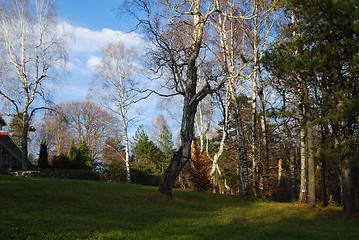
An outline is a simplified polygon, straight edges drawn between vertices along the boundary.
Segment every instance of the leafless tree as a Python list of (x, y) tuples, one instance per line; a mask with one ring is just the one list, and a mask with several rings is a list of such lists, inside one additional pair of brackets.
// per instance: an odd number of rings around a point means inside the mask
[(159, 71), (166, 74), (168, 81), (167, 86), (173, 88), (175, 93), (183, 96), (183, 105), (180, 136), (181, 134), (181, 146), (173, 155), (169, 166), (165, 171), (159, 186), (159, 192), (171, 196), (174, 183), (177, 177), (190, 157), (192, 143), (194, 131), (194, 120), (199, 102), (209, 94), (214, 91), (223, 86), (224, 81), (220, 81), (214, 76), (208, 76), (203, 80), (205, 84), (198, 89), (198, 66), (202, 63), (198, 61), (201, 52), (205, 50), (203, 42), (203, 38), (208, 27), (209, 18), (218, 10), (216, 1), (212, 0), (171, 0), (165, 1), (133, 0), (131, 6), (138, 6), (145, 12), (146, 18), (141, 18), (132, 11), (137, 17), (145, 28), (155, 48), (151, 55), (153, 61), (156, 65)]
[(128, 130), (128, 126), (130, 119), (129, 111), (138, 100), (139, 102), (139, 92), (135, 90), (135, 82), (133, 78), (136, 68), (134, 60), (137, 56), (137, 52), (134, 48), (128, 49), (120, 42), (108, 44), (103, 50), (103, 56), (100, 64), (96, 68), (97, 74), (95, 78), (94, 92), (100, 97), (101, 103), (120, 118), (122, 122), (122, 127), (125, 144), (125, 162), (127, 174), (127, 182), (130, 182), (129, 147)]
[(7, 74), (2, 76), (0, 80), (1, 87), (0, 92), (6, 110), (2, 114), (18, 118), (22, 129), (22, 139), (21, 143), (22, 153), (23, 169), (27, 168), (26, 162), (28, 155), (28, 134), (29, 124), (34, 115), (37, 110), (46, 108), (49, 93), (46, 88), (45, 84), (53, 75), (54, 71), (64, 64), (66, 59), (65, 39), (57, 32), (54, 1), (50, 0), (2, 0), (0, 3), (0, 26), (1, 30), (0, 35), (1, 41), (0, 45), (1, 51), (6, 56), (1, 58), (2, 62), (1, 64), (6, 70)]
[(68, 119), (65, 115), (64, 108), (65, 104), (58, 104), (60, 105), (53, 106), (51, 111), (47, 111), (44, 116), (42, 123), (39, 130), (41, 135), (45, 135), (47, 139), (46, 139), (50, 156), (58, 156), (61, 154), (65, 154), (68, 150), (70, 146), (71, 139), (75, 137), (74, 133), (71, 129)]
[[(239, 152), (239, 172), (241, 184), (241, 195), (249, 195), (249, 186), (247, 156), (247, 150), (246, 146), (241, 113), (241, 110), (237, 102), (237, 95), (242, 82), (241, 80), (244, 76), (243, 71), (249, 65), (239, 57), (244, 56), (248, 50), (245, 39), (245, 32), (246, 28), (245, 21), (252, 16), (251, 15), (247, 16), (241, 10), (241, 1), (237, 2), (233, 1), (221, 1), (220, 12), (217, 17), (217, 21), (212, 22), (217, 30), (217, 39), (215, 49), (217, 49), (216, 56), (217, 61), (221, 67), (222, 72), (227, 81), (226, 93), (227, 97), (225, 105), (227, 109), (232, 103), (236, 129), (236, 135)], [(221, 146), (224, 144), (224, 139), (222, 138)]]
[(103, 108), (99, 105), (89, 101), (74, 101), (66, 103), (60, 105), (62, 115), (65, 116), (68, 126), (71, 130), (76, 133), (75, 142), (80, 143), (84, 140), (89, 148), (90, 152), (90, 157), (97, 160), (97, 157), (101, 152), (107, 138), (111, 136), (116, 133), (116, 129), (112, 129), (115, 124), (115, 118), (107, 110)]

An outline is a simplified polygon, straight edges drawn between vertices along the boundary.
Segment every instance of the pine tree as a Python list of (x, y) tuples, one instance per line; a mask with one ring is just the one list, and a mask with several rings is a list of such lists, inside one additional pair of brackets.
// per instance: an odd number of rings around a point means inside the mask
[[(21, 146), (21, 133), (22, 129), (21, 122), (21, 117), (19, 116), (14, 116), (11, 120), (9, 127), (10, 127), (9, 132), (10, 133), (12, 138), (15, 142), (17, 145)], [(37, 129), (30, 125), (29, 124), (28, 131), (29, 132), (35, 132), (36, 130)]]
[(140, 125), (135, 134), (133, 146), (132, 148), (135, 159), (138, 161), (135, 165), (142, 170), (144, 170), (149, 173), (160, 173), (161, 171), (160, 161), (162, 157), (162, 153), (160, 149), (155, 145), (153, 141), (149, 140), (147, 133), (143, 130), (143, 125)]
[(85, 140), (83, 140), (79, 147), (77, 156), (77, 160), (78, 160), (84, 163), (89, 167), (92, 168), (93, 166), (93, 160), (90, 156), (90, 152)]
[[(317, 123), (322, 135), (321, 146), (331, 146), (323, 150), (322, 155), (334, 153), (332, 165), (336, 165), (338, 175), (333, 177), (337, 180), (339, 176), (342, 180), (342, 187), (344, 212), (353, 212), (355, 208), (354, 199), (356, 171), (359, 155), (357, 148), (359, 115), (358, 107), (359, 91), (358, 78), (359, 50), (358, 45), (359, 25), (357, 20), (359, 16), (359, 2), (348, 0), (321, 0), (317, 1), (297, 0), (287, 0), (284, 5), (296, 21), (284, 28), (281, 41), (268, 52), (265, 63), (268, 71), (284, 81), (286, 87), (294, 89), (299, 93), (305, 114), (302, 114), (304, 119), (302, 126), (303, 130)], [(314, 186), (314, 162), (309, 154), (308, 165), (309, 186)], [(315, 151), (312, 148), (311, 131), (307, 130), (306, 141), (310, 153)], [(309, 190), (309, 199), (312, 205), (315, 200), (315, 190)], [(322, 166), (329, 165), (324, 162), (331, 158), (321, 157)]]
[(40, 144), (40, 149), (38, 162), (38, 166), (43, 169), (48, 167), (49, 163), (48, 162), (48, 153), (47, 144), (45, 138), (46, 137), (42, 137)]
[(159, 142), (159, 147), (163, 154), (162, 155), (161, 160), (159, 164), (161, 169), (161, 173), (162, 173), (169, 163), (174, 152), (175, 151), (174, 146), (172, 133), (171, 133), (166, 125), (164, 125), (162, 129), (160, 134), (158, 144)]

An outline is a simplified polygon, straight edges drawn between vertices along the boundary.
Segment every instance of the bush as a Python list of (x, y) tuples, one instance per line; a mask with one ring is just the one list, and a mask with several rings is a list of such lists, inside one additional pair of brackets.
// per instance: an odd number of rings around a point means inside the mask
[(74, 160), (70, 161), (70, 168), (73, 169), (84, 170), (88, 170), (92, 168), (88, 166), (87, 163), (84, 162), (80, 160)]
[(69, 169), (70, 167), (70, 161), (68, 157), (64, 154), (59, 154), (61, 155), (55, 156), (52, 159), (52, 164), (53, 168), (62, 169)]
[(149, 174), (143, 171), (136, 169), (131, 169), (131, 181), (132, 183), (145, 185), (152, 186), (159, 186), (160, 180), (161, 180), (161, 176), (159, 175), (155, 175)]
[(80, 160), (74, 160), (70, 161), (69, 157), (64, 154), (59, 154), (61, 155), (55, 156), (52, 159), (52, 164), (53, 168), (60, 169), (73, 169), (84, 170), (88, 170), (92, 168), (88, 167), (86, 163)]

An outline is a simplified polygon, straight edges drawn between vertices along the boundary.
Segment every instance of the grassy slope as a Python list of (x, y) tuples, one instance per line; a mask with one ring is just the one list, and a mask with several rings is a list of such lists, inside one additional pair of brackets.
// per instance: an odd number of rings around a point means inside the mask
[(308, 209), (305, 205), (292, 204), (255, 202), (242, 200), (237, 196), (227, 196), (204, 193), (197, 193), (175, 190), (173, 199), (166, 198), (156, 193), (156, 189), (138, 185), (130, 185), (90, 181), (80, 181), (60, 179), (42, 179), (17, 177), (0, 175), (0, 239), (155, 239), (320, 239), (359, 239), (359, 221), (358, 216), (344, 217), (339, 208), (323, 208)]

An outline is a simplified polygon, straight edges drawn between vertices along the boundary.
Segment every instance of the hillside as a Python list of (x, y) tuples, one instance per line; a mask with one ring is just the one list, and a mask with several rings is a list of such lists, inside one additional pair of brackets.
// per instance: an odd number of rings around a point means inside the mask
[(44, 178), (29, 178), (0, 175), (0, 233), (1, 239), (139, 239), (319, 239), (359, 239), (359, 222), (358, 215), (348, 217), (343, 215), (341, 208), (316, 208), (308, 209), (305, 205), (293, 204), (257, 202), (242, 200), (237, 196), (228, 196), (205, 193), (197, 193), (178, 190), (174, 190), (174, 198), (170, 199), (158, 194), (155, 188), (136, 185), (90, 181)]

